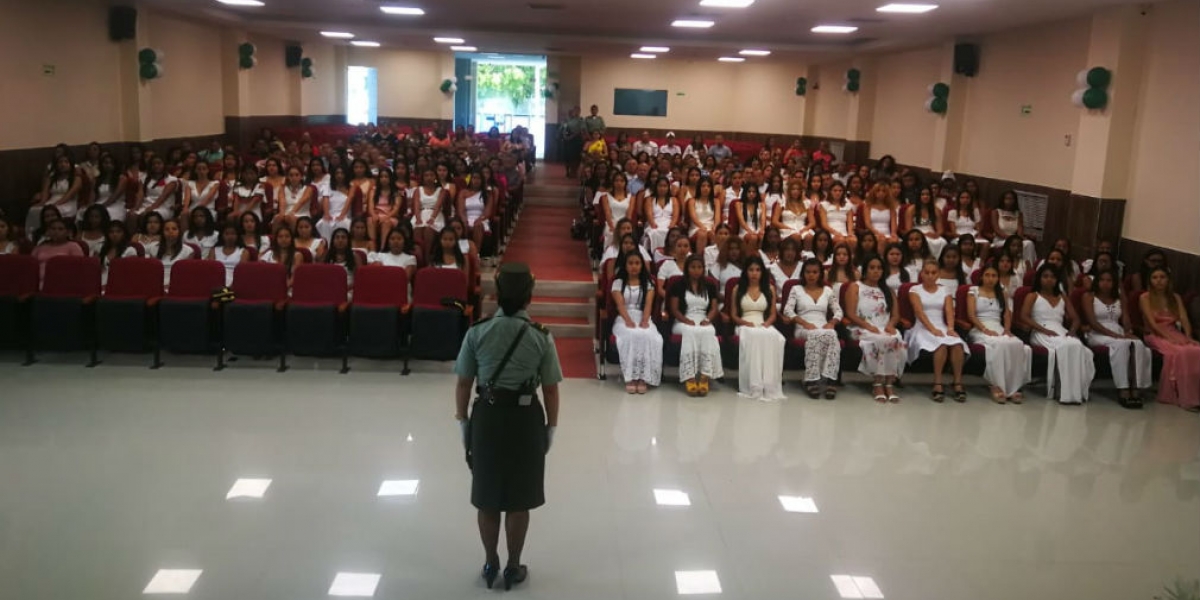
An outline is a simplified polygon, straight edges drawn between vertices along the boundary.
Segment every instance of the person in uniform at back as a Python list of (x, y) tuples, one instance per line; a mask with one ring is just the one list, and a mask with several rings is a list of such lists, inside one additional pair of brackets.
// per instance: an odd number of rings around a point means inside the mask
[[(456, 415), (472, 476), (471, 503), (478, 509), (477, 523), (487, 558), (481, 575), (490, 589), (500, 570), (498, 545), (503, 513), (508, 553), (502, 579), (506, 590), (526, 580), (529, 568), (519, 563), (530, 521), (529, 511), (544, 504), (544, 463), (557, 427), (559, 401), (558, 384), (563, 378), (553, 339), (545, 327), (530, 320), (526, 309), (531, 300), (535, 281), (526, 264), (507, 263), (500, 267), (496, 279), (499, 310), (493, 318), (482, 320), (468, 331), (457, 359)], [(477, 394), (468, 419), (468, 405), (473, 385)], [(541, 386), (546, 408), (536, 393)]]

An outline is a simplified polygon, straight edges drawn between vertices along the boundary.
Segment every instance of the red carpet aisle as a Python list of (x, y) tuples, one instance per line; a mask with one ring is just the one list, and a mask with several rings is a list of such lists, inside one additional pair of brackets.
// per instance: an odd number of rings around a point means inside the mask
[(592, 299), (595, 285), (585, 242), (570, 238), (570, 223), (579, 216), (578, 199), (578, 184), (562, 177), (562, 166), (542, 164), (526, 187), (525, 204), (513, 235), (503, 257), (503, 262), (524, 262), (529, 264), (537, 280), (534, 300), (530, 307), (530, 313), (535, 320), (548, 326), (554, 334), (564, 376), (571, 378), (588, 378), (596, 376), (593, 350), (594, 312)]

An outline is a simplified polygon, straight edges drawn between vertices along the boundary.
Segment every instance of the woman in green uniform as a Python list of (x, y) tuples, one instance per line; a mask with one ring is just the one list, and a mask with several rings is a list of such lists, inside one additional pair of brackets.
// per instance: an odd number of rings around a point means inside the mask
[[(519, 562), (530, 520), (529, 511), (544, 504), (544, 465), (557, 423), (559, 399), (557, 385), (563, 378), (552, 337), (543, 325), (531, 322), (526, 309), (532, 297), (534, 280), (527, 265), (508, 262), (500, 267), (496, 280), (499, 309), (494, 318), (481, 321), (468, 331), (457, 360), (456, 417), (460, 424), (468, 464), (472, 472), (471, 502), (478, 509), (478, 527), (487, 558), (481, 575), (490, 589), (500, 571), (498, 546), (502, 514), (509, 558), (502, 574), (506, 590), (526, 580), (529, 570)], [(477, 394), (468, 419), (468, 405), (473, 385)], [(545, 400), (544, 410), (536, 392), (540, 385)]]

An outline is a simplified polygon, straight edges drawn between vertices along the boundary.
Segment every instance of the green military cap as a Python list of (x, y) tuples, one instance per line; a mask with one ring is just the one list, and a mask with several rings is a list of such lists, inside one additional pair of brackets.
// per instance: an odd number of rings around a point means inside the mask
[(498, 269), (496, 277), (497, 293), (498, 299), (506, 299), (523, 300), (531, 295), (534, 285), (534, 278), (528, 265), (524, 263), (506, 262)]

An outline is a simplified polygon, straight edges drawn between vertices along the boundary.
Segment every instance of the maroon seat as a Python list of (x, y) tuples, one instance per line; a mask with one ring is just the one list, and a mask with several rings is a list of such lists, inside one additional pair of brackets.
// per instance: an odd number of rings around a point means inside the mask
[(111, 260), (106, 292), (98, 301), (96, 308), (96, 344), (92, 347), (93, 363), (97, 363), (96, 354), (97, 347), (112, 352), (145, 352), (152, 337), (152, 320), (153, 310), (163, 295), (164, 266), (160, 260), (151, 258), (127, 257)]

